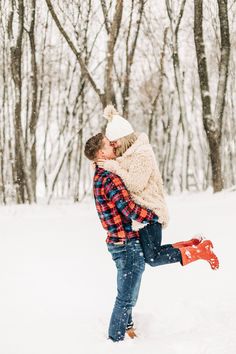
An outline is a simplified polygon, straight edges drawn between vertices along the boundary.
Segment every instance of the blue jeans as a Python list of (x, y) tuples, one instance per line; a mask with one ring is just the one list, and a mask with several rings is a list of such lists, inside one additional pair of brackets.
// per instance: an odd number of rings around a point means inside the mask
[(117, 271), (117, 295), (109, 326), (109, 338), (116, 342), (124, 339), (126, 328), (128, 324), (132, 322), (132, 309), (135, 305), (138, 297), (142, 275), (145, 268), (145, 263), (142, 250), (138, 239), (135, 238), (126, 240), (122, 245), (107, 244), (108, 249), (116, 265)]
[(154, 267), (166, 264), (174, 263), (178, 262), (182, 262), (181, 253), (179, 249), (173, 247), (171, 244), (161, 245), (162, 239), (162, 226), (158, 222), (153, 224), (149, 224), (140, 230), (139, 231), (140, 239), (140, 243), (142, 247), (144, 255), (145, 261), (147, 263), (151, 266)]

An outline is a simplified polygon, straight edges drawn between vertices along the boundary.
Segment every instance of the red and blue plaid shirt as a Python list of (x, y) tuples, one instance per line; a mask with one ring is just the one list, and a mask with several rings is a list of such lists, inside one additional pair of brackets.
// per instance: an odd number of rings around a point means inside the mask
[(94, 178), (94, 197), (97, 211), (103, 227), (108, 233), (106, 241), (107, 243), (123, 241), (127, 238), (139, 237), (138, 231), (132, 231), (132, 219), (142, 223), (158, 222), (158, 217), (151, 210), (142, 208), (142, 207), (134, 203), (121, 178), (118, 176), (101, 168), (96, 167)]

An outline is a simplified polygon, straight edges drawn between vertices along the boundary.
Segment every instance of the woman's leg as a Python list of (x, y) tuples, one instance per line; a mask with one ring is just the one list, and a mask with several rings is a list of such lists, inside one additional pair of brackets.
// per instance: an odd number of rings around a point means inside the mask
[(161, 245), (162, 237), (162, 226), (158, 222), (154, 224), (150, 224), (143, 228), (139, 232), (140, 238), (140, 242), (143, 250), (144, 256), (146, 262), (153, 267), (166, 264), (181, 262), (182, 259), (180, 250), (178, 248), (174, 248), (171, 244)]
[(183, 242), (173, 245), (169, 244), (161, 246), (161, 225), (157, 223), (155, 224), (150, 224), (144, 228), (139, 231), (140, 237), (140, 242), (142, 246), (145, 260), (149, 265), (155, 267), (161, 265), (179, 262), (183, 265), (185, 265), (198, 260), (206, 260), (210, 264), (212, 269), (219, 269), (219, 261), (212, 249), (213, 247), (211, 240), (198, 240), (192, 239), (190, 246), (183, 246)]

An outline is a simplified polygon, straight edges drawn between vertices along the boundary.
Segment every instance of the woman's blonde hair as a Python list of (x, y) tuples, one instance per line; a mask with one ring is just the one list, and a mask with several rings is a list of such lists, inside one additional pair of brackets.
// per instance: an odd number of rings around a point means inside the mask
[(118, 139), (121, 145), (121, 146), (115, 149), (116, 158), (117, 157), (122, 156), (128, 149), (137, 139), (138, 135), (134, 132), (126, 136), (119, 139)]

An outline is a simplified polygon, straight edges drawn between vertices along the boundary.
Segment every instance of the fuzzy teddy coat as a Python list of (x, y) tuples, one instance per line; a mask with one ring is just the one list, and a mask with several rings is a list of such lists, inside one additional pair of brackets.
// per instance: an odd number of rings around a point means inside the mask
[[(124, 182), (131, 195), (133, 200), (138, 204), (144, 207), (151, 209), (159, 217), (159, 221), (163, 227), (166, 227), (169, 219), (168, 212), (165, 200), (162, 178), (158, 168), (153, 150), (145, 133), (140, 133), (137, 139), (127, 151), (120, 157), (115, 160), (105, 160), (104, 163), (103, 168), (120, 176)], [(137, 229), (137, 223), (135, 223), (134, 228)]]

